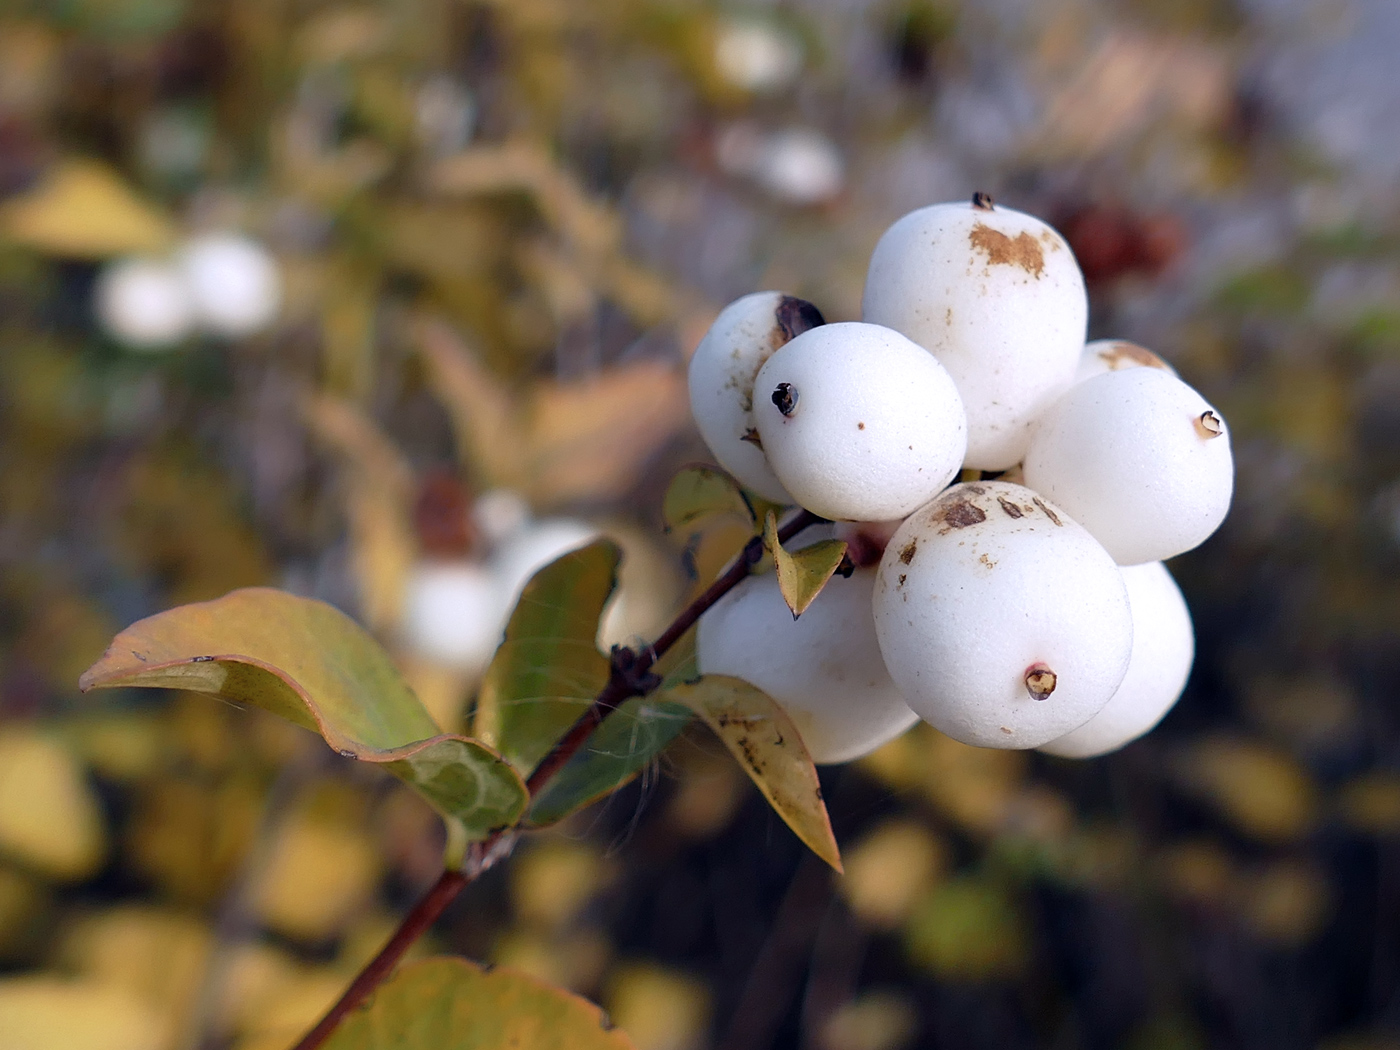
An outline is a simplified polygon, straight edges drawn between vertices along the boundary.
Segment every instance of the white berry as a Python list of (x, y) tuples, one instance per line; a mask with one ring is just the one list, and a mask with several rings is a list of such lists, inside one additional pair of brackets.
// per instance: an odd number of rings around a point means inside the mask
[(507, 609), (512, 609), (529, 581), (537, 571), (567, 553), (587, 545), (599, 537), (599, 529), (585, 522), (566, 518), (552, 518), (529, 522), (514, 535), (500, 543), (493, 553), (489, 563), (503, 593)]
[(1072, 758), (1087, 758), (1109, 753), (1138, 738), (1155, 727), (1176, 702), (1184, 688), (1194, 659), (1194, 634), (1189, 610), (1178, 587), (1163, 563), (1155, 562), (1121, 569), (1128, 593), (1134, 632), (1130, 661), (1123, 682), (1105, 707), (1081, 727), (1039, 748), (1046, 753)]
[(831, 519), (870, 521), (901, 518), (934, 497), (957, 473), (966, 451), (967, 423), (955, 382), (935, 358), (900, 333), (878, 325), (850, 322), (824, 325), (797, 336), (770, 356), (754, 380), (753, 414), (771, 469), (798, 504)]
[(740, 677), (769, 694), (791, 716), (812, 758), (817, 763), (848, 762), (869, 753), (909, 728), (917, 719), (892, 682), (879, 653), (871, 611), (874, 571), (858, 569), (849, 580), (835, 576), (799, 619), (794, 620), (771, 573), (749, 577), (700, 618), (697, 637), (698, 666), (702, 673)]
[(1074, 379), (1078, 383), (1108, 371), (1117, 371), (1139, 367), (1148, 367), (1164, 371), (1173, 376), (1177, 374), (1174, 368), (1158, 355), (1140, 345), (1125, 340), (1105, 339), (1089, 342), (1083, 349)]
[(1132, 620), (1122, 574), (1103, 548), (1065, 513), (1027, 488), (1002, 482), (958, 484), (908, 518), (892, 538), (879, 565), (873, 608), (880, 648), (892, 678), (912, 709), (943, 733), (972, 746), (1033, 749), (1084, 724), (1104, 707), (1123, 679), (1132, 646)]
[(181, 273), (176, 267), (156, 260), (133, 258), (110, 264), (101, 273), (95, 289), (97, 316), (102, 326), (113, 339), (134, 350), (154, 351), (168, 348), (188, 337), (194, 327), (194, 308), (190, 292)]
[(474, 674), (483, 670), (502, 637), (506, 610), (500, 585), (495, 576), (479, 565), (464, 561), (430, 560), (417, 564), (407, 579), (402, 628), (407, 644), (422, 656), (441, 665)]
[(823, 322), (819, 312), (809, 303), (773, 290), (750, 294), (730, 304), (719, 315), (691, 357), (688, 381), (691, 407), (698, 429), (719, 464), (739, 481), (765, 499), (787, 504), (793, 501), (770, 468), (760, 445), (752, 414), (754, 378), (768, 357), (796, 334)]
[(952, 203), (929, 206), (904, 216), (886, 231), (873, 252), (864, 293), (863, 320), (895, 328), (934, 354), (951, 374), (962, 397), (968, 420), (967, 467), (989, 470), (1007, 469), (1022, 459), (1034, 419), (1072, 382), (1085, 338), (1087, 302), (1083, 278), (1066, 241), (1034, 216), (991, 204), (979, 194), (979, 204)]
[(1164, 371), (1153, 368), (1134, 368), (1101, 374), (1076, 385), (1047, 412), (1038, 426), (1024, 462), (1025, 483), (1064, 509), (1098, 539), (1120, 564), (1127, 565), (1166, 559), (1196, 547), (1215, 531), (1229, 510), (1234, 471), (1228, 432), (1220, 415), (1194, 389)]
[(258, 332), (274, 319), (281, 305), (281, 285), (277, 264), (270, 254), (257, 242), (237, 234), (219, 233), (195, 237), (181, 253), (181, 265), (195, 302), (199, 321), (213, 333), (229, 338), (239, 338)]

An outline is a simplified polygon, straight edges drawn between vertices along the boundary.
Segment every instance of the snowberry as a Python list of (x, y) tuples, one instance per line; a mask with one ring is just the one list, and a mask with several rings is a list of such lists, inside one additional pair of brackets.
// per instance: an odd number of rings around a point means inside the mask
[(1162, 562), (1125, 567), (1121, 570), (1128, 594), (1133, 624), (1133, 643), (1127, 672), (1117, 691), (1102, 710), (1082, 726), (1043, 746), (1039, 750), (1063, 757), (1088, 758), (1114, 751), (1151, 730), (1175, 704), (1186, 684), (1194, 656), (1194, 634), (1189, 610), (1177, 585)]
[(1071, 384), (1085, 338), (1087, 302), (1083, 278), (1066, 241), (1051, 228), (1032, 216), (996, 205), (980, 193), (973, 202), (932, 205), (905, 215), (886, 231), (873, 252), (864, 292), (863, 319), (898, 330), (933, 353), (956, 381), (968, 419), (967, 466), (987, 470), (1004, 470), (1022, 459), (1034, 419)]
[(466, 561), (446, 560), (428, 560), (415, 565), (406, 583), (402, 630), (406, 643), (423, 657), (441, 665), (471, 673), (481, 672), (502, 638), (506, 610), (500, 585), (495, 576), (483, 567)]
[(724, 308), (696, 349), (690, 361), (688, 382), (692, 413), (701, 434), (717, 461), (744, 485), (770, 500), (789, 504), (793, 501), (774, 475), (759, 444), (752, 414), (755, 376), (771, 353), (798, 334), (823, 323), (820, 312), (808, 302), (774, 291), (749, 294)]
[(1219, 414), (1193, 389), (1165, 371), (1153, 368), (1134, 368), (1097, 375), (1074, 387), (1044, 415), (1027, 452), (1024, 467), (1025, 483), (1062, 507), (1124, 565), (1161, 560), (1194, 548), (1214, 532), (1226, 515), (1232, 494), (1234, 469), (1228, 432)]
[(281, 303), (280, 279), (276, 263), (269, 253), (257, 242), (237, 234), (219, 233), (194, 237), (181, 254), (181, 266), (191, 290), (200, 322), (213, 333), (230, 338), (240, 338), (254, 333), (267, 325), (276, 316)]
[(702, 673), (740, 677), (769, 694), (791, 716), (813, 760), (819, 763), (847, 762), (869, 753), (909, 728), (917, 719), (892, 682), (879, 653), (871, 611), (874, 570), (857, 570), (848, 580), (835, 576), (799, 619), (793, 619), (772, 573), (749, 577), (700, 618), (697, 637), (698, 666)]
[(102, 326), (113, 339), (135, 350), (158, 350), (167, 348), (188, 337), (194, 327), (194, 307), (189, 290), (177, 267), (155, 260), (132, 258), (110, 264), (101, 273), (95, 289), (97, 317)]
[(599, 537), (599, 529), (585, 522), (566, 518), (552, 518), (529, 522), (512, 536), (500, 543), (493, 553), (489, 563), (504, 596), (506, 609), (512, 609), (532, 576), (540, 569), (567, 553), (585, 546)]
[(903, 517), (936, 495), (958, 471), (966, 450), (967, 424), (956, 385), (938, 361), (919, 346), (892, 329), (866, 323), (852, 322), (824, 325), (797, 336), (772, 355), (755, 377), (753, 414), (770, 467), (797, 503), (817, 514), (832, 519), (871, 521)]
[(891, 676), (912, 709), (941, 732), (970, 745), (1004, 748), (1032, 748), (1049, 742), (1082, 725), (1104, 707), (1125, 676), (1134, 632), (1125, 586), (1118, 567), (1091, 535), (1055, 506), (1025, 487), (999, 482), (959, 484), (909, 517), (891, 540), (880, 565), (872, 604), (879, 645)]
[(1117, 371), (1138, 367), (1155, 368), (1176, 376), (1176, 370), (1158, 355), (1140, 345), (1124, 340), (1106, 339), (1089, 342), (1082, 351), (1073, 382), (1078, 383), (1108, 371)]

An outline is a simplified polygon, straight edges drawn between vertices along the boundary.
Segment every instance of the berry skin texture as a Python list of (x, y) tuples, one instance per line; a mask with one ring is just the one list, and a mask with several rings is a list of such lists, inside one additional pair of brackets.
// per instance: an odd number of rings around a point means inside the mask
[(130, 349), (149, 352), (167, 349), (187, 338), (194, 329), (194, 305), (181, 273), (176, 267), (155, 260), (132, 258), (114, 263), (105, 268), (97, 281), (95, 309), (100, 324), (112, 338)]
[(942, 733), (969, 745), (1008, 749), (1037, 748), (1083, 725), (1106, 705), (1126, 673), (1134, 634), (1128, 596), (1120, 571), (1100, 545), (1068, 515), (1026, 487), (1001, 482), (958, 484), (908, 518), (892, 538), (878, 569), (873, 605), (877, 637), (889, 673), (911, 708)]
[(879, 653), (871, 613), (874, 570), (857, 570), (849, 579), (833, 578), (807, 611), (794, 621), (772, 573), (749, 577), (700, 618), (697, 637), (698, 666), (703, 674), (724, 674), (744, 679), (769, 694), (792, 717), (813, 760), (818, 764), (846, 762), (864, 756), (905, 731), (918, 720), (892, 682)]
[(754, 417), (771, 469), (798, 504), (821, 516), (837, 520), (876, 521), (903, 517), (935, 496), (957, 473), (966, 449), (967, 424), (954, 381), (936, 359), (900, 333), (877, 325), (850, 322), (824, 325), (798, 336), (773, 354), (759, 372), (754, 385)]
[(756, 292), (733, 302), (720, 313), (692, 355), (689, 366), (688, 384), (692, 413), (701, 434), (719, 464), (745, 486), (769, 500), (789, 505), (794, 501), (774, 475), (758, 442), (752, 413), (755, 375), (773, 352), (801, 332), (824, 322), (820, 314), (812, 304), (776, 291)]
[(241, 338), (255, 333), (265, 327), (276, 317), (281, 305), (281, 280), (275, 260), (258, 242), (237, 234), (217, 233), (193, 238), (181, 254), (180, 263), (192, 294), (200, 323), (212, 333), (227, 338)]
[(1139, 345), (1125, 340), (1105, 339), (1088, 343), (1082, 352), (1074, 380), (1076, 384), (1104, 372), (1124, 370), (1137, 367), (1147, 367), (1161, 370), (1173, 376), (1177, 375), (1175, 369), (1158, 355)]
[(1086, 338), (1087, 301), (1083, 277), (1067, 242), (1049, 226), (1034, 217), (1000, 206), (949, 203), (930, 206), (907, 214), (887, 229), (873, 252), (864, 292), (863, 320), (896, 329), (937, 356), (957, 384), (968, 416), (967, 467), (1001, 471), (1022, 460), (1035, 418), (1071, 385)]
[(1038, 749), (1044, 752), (1067, 758), (1091, 758), (1114, 751), (1152, 730), (1177, 701), (1187, 681), (1194, 658), (1194, 633), (1189, 610), (1179, 588), (1162, 562), (1156, 562), (1122, 568), (1133, 620), (1134, 637), (1128, 669), (1121, 685), (1105, 707), (1084, 725)]
[(1167, 559), (1199, 545), (1216, 530), (1227, 514), (1233, 490), (1234, 470), (1229, 435), (1219, 414), (1192, 388), (1166, 372), (1153, 368), (1134, 368), (1097, 375), (1072, 388), (1040, 421), (1024, 462), (1025, 483), (1061, 507), (1090, 532), (1122, 566)]

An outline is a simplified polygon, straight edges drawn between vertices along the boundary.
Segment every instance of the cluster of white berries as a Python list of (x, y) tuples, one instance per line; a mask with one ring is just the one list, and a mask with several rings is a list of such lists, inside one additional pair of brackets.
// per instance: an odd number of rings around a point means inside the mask
[(276, 317), (282, 300), (281, 278), (275, 260), (259, 242), (235, 233), (213, 233), (193, 237), (170, 258), (130, 257), (109, 264), (100, 274), (95, 291), (95, 310), (102, 328), (116, 341), (133, 350), (153, 352), (172, 348), (200, 330), (227, 339), (244, 338), (264, 328)]
[(776, 292), (752, 294), (726, 307), (695, 351), (689, 373), (692, 413), (714, 456), (738, 481), (766, 499), (796, 505), (836, 522), (835, 533), (885, 540), (878, 565), (834, 578), (801, 619), (793, 619), (772, 580), (752, 576), (700, 619), (699, 669), (742, 677), (765, 690), (790, 712), (816, 762), (841, 762), (871, 751), (921, 718), (966, 744), (1087, 757), (1115, 750), (1154, 727), (1183, 690), (1195, 652), (1191, 615), (1162, 561), (1201, 544), (1224, 520), (1234, 486), (1230, 439), (1222, 417), (1154, 353), (1122, 341), (1085, 342), (1088, 309), (1083, 278), (1066, 241), (1045, 223), (977, 195), (970, 202), (929, 206), (902, 217), (878, 241), (865, 285), (862, 322), (827, 324), (813, 305)]

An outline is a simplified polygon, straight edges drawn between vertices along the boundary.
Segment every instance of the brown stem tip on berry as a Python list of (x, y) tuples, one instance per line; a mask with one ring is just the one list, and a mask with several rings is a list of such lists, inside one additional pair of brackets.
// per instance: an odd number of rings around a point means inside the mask
[(994, 201), (991, 195), (982, 191), (978, 191), (973, 194), (971, 203), (973, 208), (978, 210), (989, 211), (994, 210)]
[(1041, 663), (1037, 663), (1028, 668), (1025, 678), (1025, 685), (1031, 697), (1036, 700), (1045, 700), (1053, 693), (1057, 684), (1057, 676), (1049, 667)]
[(1195, 427), (1202, 438), (1209, 439), (1220, 436), (1224, 433), (1224, 426), (1222, 421), (1213, 411), (1207, 410), (1194, 420)]
[(784, 382), (778, 384), (771, 396), (772, 402), (784, 417), (792, 417), (798, 401), (798, 392), (792, 384)]
[(783, 335), (786, 342), (807, 331), (825, 324), (825, 320), (819, 309), (814, 304), (796, 297), (784, 295), (780, 300), (775, 312), (775, 320)]

